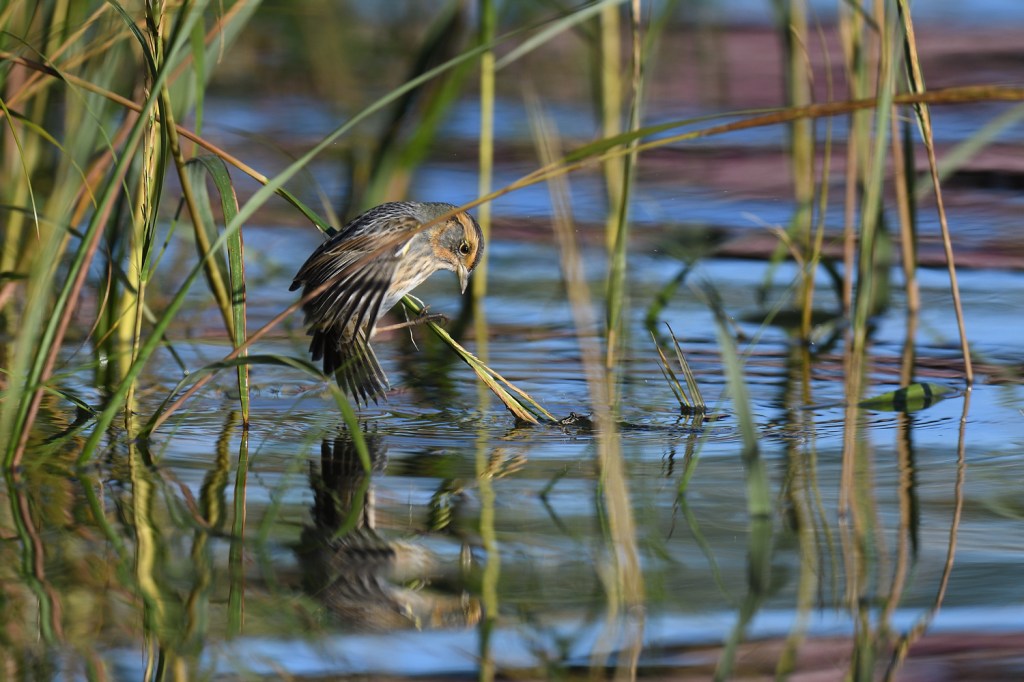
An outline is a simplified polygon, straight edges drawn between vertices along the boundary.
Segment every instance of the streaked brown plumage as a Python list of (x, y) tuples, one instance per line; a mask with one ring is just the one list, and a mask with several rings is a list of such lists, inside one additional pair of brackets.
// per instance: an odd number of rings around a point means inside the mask
[(393, 202), (380, 205), (359, 216), (317, 248), (298, 271), (290, 289), (302, 287), (304, 296), (330, 282), (327, 287), (304, 304), (305, 320), (312, 338), (310, 350), (314, 361), (322, 359), (325, 373), (335, 375), (339, 385), (356, 401), (367, 403), (385, 394), (390, 386), (369, 342), (378, 322), (402, 297), (440, 269), (452, 270), (458, 274), (462, 291), (466, 290), (469, 275), (480, 260), (484, 247), (480, 227), (468, 213), (462, 212), (420, 231), (421, 226), (458, 208), (445, 203)]

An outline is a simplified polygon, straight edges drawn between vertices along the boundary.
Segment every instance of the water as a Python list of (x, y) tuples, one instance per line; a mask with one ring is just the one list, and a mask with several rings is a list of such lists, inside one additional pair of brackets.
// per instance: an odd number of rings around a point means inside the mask
[[(54, 593), (67, 621), (80, 617), (96, 627), (63, 633), (68, 644), (42, 648), (44, 667), (83, 670), (73, 651), (90, 647), (118, 679), (138, 679), (146, 666), (136, 638), (141, 627), (161, 633), (167, 657), (181, 656), (201, 676), (465, 675), (477, 671), (481, 654), (505, 671), (613, 665), (641, 642), (640, 669), (709, 672), (749, 592), (754, 547), (736, 417), (726, 392), (712, 314), (695, 291), (681, 290), (663, 314), (679, 334), (717, 419), (699, 426), (680, 416), (641, 321), (647, 300), (681, 266), (672, 258), (646, 253), (631, 262), (631, 339), (620, 442), (646, 599), (642, 617), (609, 620), (608, 580), (615, 581), (597, 462), (598, 435), (580, 427), (520, 426), (493, 400), (481, 407), (473, 374), (454, 361), (432, 380), (413, 380), (430, 348), (426, 333), (416, 330), (419, 352), (398, 332), (377, 344), (397, 391), (361, 414), (376, 459), (371, 476), (363, 475), (336, 409), (322, 387), (287, 368), (256, 366), (252, 424), (244, 445), (229, 376), (225, 374), (164, 426), (148, 447), (153, 466), (142, 466), (144, 452), (117, 447), (95, 468), (70, 477), (59, 469), (28, 469), (14, 495), (46, 550), (37, 589), (14, 598), (25, 604)], [(905, 633), (930, 611), (945, 576), (949, 584), (928, 636), (1021, 634), (1019, 567), (1024, 547), (1016, 474), (1021, 455), (1020, 385), (987, 381), (1019, 358), (1018, 329), (1024, 280), (1018, 273), (967, 272), (961, 281), (982, 379), (970, 396), (961, 455), (958, 440), (965, 399), (956, 396), (915, 414), (864, 411), (852, 490), (860, 532), (840, 514), (844, 420), (841, 357), (827, 352), (813, 363), (805, 391), (785, 332), (741, 322), (739, 329), (759, 340), (747, 347), (746, 377), (772, 501), (767, 577), (744, 640), (776, 643), (799, 631), (818, 642)], [(592, 408), (550, 238), (505, 243), (500, 236), (493, 241), (490, 363), (560, 417)], [(253, 253), (250, 324), (254, 328), (292, 301), (285, 276), (316, 241), (308, 233), (268, 226), (249, 229), (246, 243)], [(942, 274), (924, 271), (920, 344), (921, 379), (955, 384), (955, 331)], [(742, 319), (767, 266), (747, 261), (711, 260), (690, 277), (715, 283), (726, 308)], [(871, 355), (871, 395), (895, 388), (904, 329), (899, 305), (878, 323)], [(225, 354), (223, 342), (178, 332), (175, 348), (191, 367)], [(490, 561), (500, 565), (495, 629), (483, 640), (481, 577)], [(457, 283), (441, 274), (419, 292), (437, 311), (458, 311)], [(259, 351), (304, 356), (305, 337), (297, 327), (263, 341)], [(168, 361), (139, 407), (148, 414), (178, 377)], [(480, 523), (490, 513), (499, 551), (489, 556), (482, 547)], [(33, 556), (27, 541), (7, 543), (8, 565), (16, 567)], [(37, 518), (43, 497), (61, 495), (64, 518)], [(591, 249), (590, 284), (600, 287), (599, 249)], [(856, 623), (862, 609), (880, 630), (865, 633)], [(850, 606), (846, 590), (855, 583), (863, 601)], [(947, 577), (952, 529), (956, 543)]]
[[(476, 675), (491, 665), (504, 674), (540, 679), (634, 664), (643, 675), (709, 677), (734, 635), (742, 675), (773, 674), (788, 642), (803, 638), (797, 669), (829, 676), (855, 669), (849, 651), (877, 652), (877, 670), (885, 670), (892, 644), (904, 635), (920, 642), (903, 672), (968, 679), (1024, 678), (1021, 569), (1024, 549), (1019, 477), (1023, 448), (1021, 379), (1024, 279), (1019, 267), (962, 269), (959, 280), (979, 383), (912, 415), (866, 408), (852, 415), (859, 431), (851, 451), (841, 343), (829, 346), (829, 329), (822, 329), (814, 358), (804, 362), (784, 328), (760, 324), (766, 308), (787, 300), (796, 269), (777, 267), (765, 307), (755, 301), (769, 270), (764, 260), (712, 256), (699, 262), (659, 316), (677, 332), (712, 411), (704, 422), (681, 416), (642, 320), (653, 298), (684, 266), (674, 254), (710, 226), (732, 239), (758, 233), (792, 215), (787, 191), (738, 193), (730, 178), (700, 176), (681, 157), (638, 179), (629, 271), (629, 334), (618, 435), (610, 441), (624, 468), (618, 480), (601, 479), (602, 436), (583, 425), (519, 425), (492, 397), (482, 401), (475, 375), (420, 330), (387, 334), (375, 344), (396, 391), (359, 415), (374, 460), (366, 475), (326, 387), (290, 367), (255, 366), (251, 428), (241, 430), (230, 374), (223, 373), (145, 443), (112, 442), (104, 458), (84, 470), (72, 466), (81, 442), (66, 438), (46, 465), (31, 464), (7, 479), (3, 527), (5, 654), (24, 679), (143, 678), (157, 664), (184, 678), (395, 676), (446, 678)], [(594, 411), (549, 222), (552, 211), (546, 188), (537, 186), (496, 201), (487, 312), (489, 363), (560, 418)], [(256, 329), (294, 301), (290, 277), (320, 239), (315, 231), (261, 216), (246, 228), (249, 329)], [(962, 389), (957, 332), (944, 270), (922, 268), (916, 379)], [(760, 480), (743, 464), (740, 422), (728, 393), (707, 285), (736, 322), (769, 505), (769, 518), (751, 518), (748, 490)], [(988, 253), (993, 238), (1016, 238), (1020, 199), (1012, 192), (974, 188), (948, 194), (959, 248)], [(249, 131), (302, 131), (289, 141), (300, 146), (335, 125), (330, 112), (311, 101), (285, 99), (263, 108), (212, 99), (207, 116)], [(588, 283), (595, 293), (603, 287), (603, 194), (596, 173), (573, 176), (572, 198)], [(872, 336), (865, 396), (897, 389), (906, 330), (905, 302), (898, 291)], [(456, 202), (476, 198), (476, 175), (470, 152), (430, 159), (413, 178), (413, 196)], [(198, 306), (168, 332), (177, 356), (192, 370), (227, 354), (216, 313)], [(724, 166), (779, 151), (781, 132), (770, 129), (700, 145)], [(163, 350), (143, 378), (137, 413), (151, 415), (183, 375), (174, 355)], [(305, 358), (307, 341), (296, 317), (260, 341), (254, 352)], [(91, 369), (76, 369), (89, 348), (67, 348), (64, 387), (96, 403), (99, 395)], [(442, 272), (417, 292), (434, 310), (458, 316), (456, 279)], [(473, 140), (474, 104), (458, 105), (442, 138), (456, 150)], [(944, 111), (943, 143), (960, 141), (976, 124), (977, 109)], [(518, 103), (502, 102), (501, 143), (527, 146)], [(585, 137), (594, 131), (585, 109), (570, 107), (556, 109), (557, 119)], [(42, 408), (49, 433), (60, 434), (72, 418), (55, 398)], [(313, 176), (332, 196), (345, 188), (327, 162)], [(495, 184), (511, 181), (533, 166), (522, 160), (501, 167)], [(642, 583), (642, 607), (618, 599)], [(933, 235), (937, 222), (926, 210), (921, 231)], [(833, 201), (828, 226), (839, 225), (840, 204)], [(967, 641), (973, 656), (954, 657)], [(1018, 144), (1019, 127), (1002, 142)]]

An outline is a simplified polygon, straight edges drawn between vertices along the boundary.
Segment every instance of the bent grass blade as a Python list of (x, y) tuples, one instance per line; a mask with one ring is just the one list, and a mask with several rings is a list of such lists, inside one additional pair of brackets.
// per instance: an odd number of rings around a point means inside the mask
[[(550, 413), (528, 394), (481, 361), (452, 338), (444, 328), (430, 320), (426, 325), (467, 364), (517, 419), (533, 424), (539, 423), (539, 416), (550, 422), (557, 421)], [(401, 300), (407, 310), (416, 315), (423, 314), (424, 307), (408, 295)]]

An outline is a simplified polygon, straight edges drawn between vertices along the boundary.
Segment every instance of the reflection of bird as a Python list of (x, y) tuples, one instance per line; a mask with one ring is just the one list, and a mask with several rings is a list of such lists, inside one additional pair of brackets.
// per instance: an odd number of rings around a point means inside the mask
[(405, 295), (439, 269), (457, 272), (464, 294), (471, 272), (480, 260), (484, 247), (481, 230), (469, 213), (457, 213), (422, 230), (421, 226), (457, 209), (453, 205), (442, 203), (396, 202), (380, 205), (359, 216), (313, 252), (297, 273), (290, 289), (302, 287), (304, 297), (320, 287), (324, 289), (304, 303), (303, 310), (312, 340), (310, 350), (314, 361), (322, 358), (325, 373), (335, 375), (340, 386), (353, 397), (365, 403), (385, 393), (389, 383), (369, 343), (378, 320)]
[(361, 630), (387, 630), (412, 627), (451, 627), (472, 625), (480, 620), (480, 602), (466, 591), (464, 577), (439, 563), (438, 557), (419, 544), (391, 539), (387, 528), (380, 535), (376, 528), (373, 477), (381, 474), (386, 464), (386, 445), (382, 437), (373, 432), (363, 433), (370, 457), (371, 472), (364, 468), (350, 434), (345, 432), (335, 439), (322, 441), (319, 471), (311, 465), (310, 480), (313, 491), (312, 524), (306, 525), (296, 548), (306, 590), (349, 627)]

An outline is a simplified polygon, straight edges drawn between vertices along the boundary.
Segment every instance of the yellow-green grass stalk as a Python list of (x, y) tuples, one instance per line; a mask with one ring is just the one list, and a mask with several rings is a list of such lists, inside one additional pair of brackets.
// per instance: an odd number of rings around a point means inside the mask
[[(135, 361), (135, 353), (141, 342), (145, 312), (146, 288), (150, 274), (149, 270), (156, 234), (157, 211), (164, 184), (164, 170), (168, 150), (164, 142), (165, 138), (151, 119), (147, 126), (138, 169), (133, 210), (127, 230), (107, 230), (109, 236), (128, 240), (128, 260), (125, 285), (119, 288), (115, 279), (111, 278), (113, 298), (112, 307), (115, 314), (112, 333), (109, 339), (111, 363), (117, 366), (112, 383), (119, 381), (127, 372), (128, 367)], [(134, 433), (133, 415), (136, 411), (134, 382), (130, 385), (125, 399), (124, 424), (129, 433)]]
[[(902, 51), (897, 49), (899, 25), (890, 14), (892, 6), (887, 5), (875, 19), (880, 28), (880, 79), (876, 86), (877, 105), (874, 109), (874, 123), (863, 198), (860, 207), (860, 250), (857, 271), (857, 292), (852, 323), (854, 358), (862, 359), (866, 348), (869, 317), (878, 310), (876, 272), (885, 265), (878, 262), (884, 227), (881, 222), (884, 181), (887, 164), (888, 133), (897, 76), (900, 72)], [(859, 371), (852, 371), (853, 376), (859, 376)]]
[[(864, 175), (867, 165), (864, 161), (870, 136), (870, 120), (868, 111), (850, 112), (847, 138), (843, 233), (843, 288), (841, 297), (844, 316), (848, 317), (852, 314), (855, 266), (857, 201), (860, 189), (864, 184)], [(866, 30), (867, 17), (859, 7), (841, 6), (839, 13), (839, 29), (843, 50), (847, 86), (853, 99), (864, 99), (870, 96), (869, 80), (872, 73), (868, 50)]]
[[(607, 195), (608, 213), (606, 220), (606, 248), (609, 260), (608, 283), (606, 292), (605, 349), (605, 368), (610, 371), (618, 369), (628, 327), (625, 310), (627, 299), (627, 259), (629, 236), (629, 213), (632, 185), (638, 161), (640, 137), (635, 134), (642, 128), (642, 111), (645, 72), (652, 57), (658, 39), (677, 3), (667, 2), (657, 17), (645, 30), (641, 2), (634, 0), (629, 5), (630, 27), (630, 65), (627, 133), (634, 133), (624, 144), (623, 156), (608, 156), (602, 160)], [(606, 140), (621, 137), (623, 108), (625, 104), (620, 63), (621, 55), (619, 9), (609, 5), (600, 14), (600, 93), (602, 129)]]
[[(814, 262), (812, 228), (815, 191), (815, 134), (814, 121), (807, 119), (791, 121), (787, 126), (789, 137), (789, 157), (795, 208), (788, 230), (790, 240), (801, 255), (803, 263)], [(805, 106), (811, 103), (811, 84), (813, 77), (808, 53), (810, 36), (808, 28), (806, 0), (778, 0), (774, 3), (778, 17), (778, 28), (783, 49), (786, 101), (791, 106)], [(813, 298), (815, 269), (805, 266), (801, 271), (801, 283), (795, 295), (807, 319), (813, 306)], [(772, 257), (773, 264), (786, 255), (786, 245), (779, 245)], [(811, 332), (808, 325), (800, 330), (805, 340)]]
[[(616, 5), (606, 5), (597, 18), (599, 28), (597, 49), (598, 61), (600, 116), (602, 137), (606, 139), (614, 137), (622, 133), (623, 106), (622, 57), (620, 8)], [(615, 237), (618, 227), (625, 169), (621, 157), (608, 158), (602, 165), (608, 207), (605, 228), (606, 253), (613, 254), (615, 247)]]
[[(925, 102), (914, 107), (928, 158), (930, 174), (938, 213), (949, 277), (951, 294), (957, 323), (961, 346), (961, 352), (965, 366), (965, 379), (969, 388), (973, 383), (973, 369), (956, 272), (954, 252), (942, 195), (931, 122), (930, 109)], [(896, 0), (900, 22), (903, 31), (911, 88), (912, 92), (919, 93), (926, 91), (919, 59), (910, 8), (907, 0)]]
[[(494, 167), (494, 137), (496, 82), (495, 55), (493, 49), (481, 53), (479, 86), (480, 126), (478, 141), (478, 196), (487, 196), (492, 190)], [(485, 250), (476, 270), (471, 289), (474, 318), (474, 331), (477, 347), (477, 354), (483, 364), (489, 361), (487, 316), (484, 303), (488, 287), (489, 250)], [(497, 9), (495, 0), (480, 0), (479, 6), (480, 18), (480, 43), (487, 45), (493, 44), (497, 27)], [(487, 202), (478, 206), (477, 217), (485, 244), (490, 242), (492, 232), (491, 203)], [(481, 386), (480, 397), (481, 407), (485, 407), (489, 394)]]
[[(879, 74), (876, 90), (877, 103), (871, 134), (866, 158), (864, 194), (860, 209), (860, 251), (857, 269), (857, 289), (852, 321), (844, 356), (846, 414), (844, 424), (841, 484), (839, 496), (840, 515), (852, 522), (852, 529), (845, 524), (841, 527), (847, 580), (846, 601), (854, 610), (868, 588), (869, 580), (862, 551), (871, 521), (871, 504), (860, 482), (870, 477), (864, 472), (870, 465), (869, 454), (862, 438), (859, 410), (856, 406), (861, 397), (867, 372), (865, 361), (868, 354), (868, 322), (876, 306), (874, 273), (877, 265), (876, 243), (881, 240), (881, 218), (883, 183), (887, 162), (889, 124), (896, 87), (896, 79), (900, 69), (899, 26), (895, 19), (894, 7), (889, 3), (877, 2), (873, 19), (879, 36)], [(858, 647), (858, 659), (854, 665), (862, 670), (870, 669), (869, 647)], [(868, 637), (866, 620), (858, 617), (857, 638)]]
[[(216, 238), (217, 230), (210, 201), (205, 182), (207, 173), (211, 177), (220, 198), (221, 213), (227, 223), (238, 211), (237, 197), (226, 164), (216, 157), (200, 156), (187, 163), (185, 170), (195, 188), (195, 198), (200, 215), (201, 225), (196, 229), (208, 234), (207, 243)], [(228, 280), (230, 291), (231, 336), (233, 347), (237, 350), (242, 348), (246, 341), (246, 288), (242, 231), (238, 231), (227, 240), (227, 259), (214, 257), (211, 267), (222, 271), (221, 278)], [(243, 424), (249, 425), (249, 388), (248, 365), (239, 364), (237, 371), (240, 407)], [(240, 354), (244, 357), (246, 351), (242, 349)]]
[[(611, 232), (606, 240), (610, 247), (608, 254), (609, 266), (606, 296), (605, 345), (605, 368), (609, 371), (617, 370), (621, 352), (624, 347), (627, 324), (625, 310), (627, 294), (627, 258), (629, 234), (629, 208), (632, 185), (638, 159), (637, 148), (640, 140), (634, 139), (626, 143), (627, 150), (624, 157), (615, 157), (605, 161), (605, 169), (612, 162), (620, 171), (618, 190), (609, 194), (609, 218), (607, 224)], [(643, 47), (641, 33), (640, 0), (633, 0), (630, 5), (631, 45), (631, 86), (628, 131), (634, 132), (641, 127), (641, 111), (643, 80)], [(612, 381), (610, 398), (614, 405), (617, 401), (616, 382)]]
[(918, 317), (920, 309), (920, 294), (917, 276), (917, 250), (916, 211), (913, 202), (915, 179), (913, 144), (909, 127), (905, 123), (901, 125), (898, 115), (898, 109), (894, 107), (891, 125), (893, 180), (895, 187), (896, 204), (898, 217), (901, 258), (905, 295), (905, 329), (900, 367), (900, 386), (910, 384), (915, 377)]
[[(833, 144), (833, 131), (832, 118), (826, 118), (822, 155), (821, 173), (818, 188), (817, 220), (813, 233), (803, 277), (803, 299), (801, 303), (801, 311), (800, 338), (806, 342), (812, 337), (814, 304), (816, 286), (816, 276), (821, 260), (829, 198)], [(818, 37), (824, 59), (827, 100), (831, 100), (833, 96), (832, 66), (827, 45), (819, 23), (818, 28)], [(839, 292), (840, 299), (843, 293)]]
[[(644, 598), (644, 583), (639, 558), (636, 526), (630, 499), (628, 480), (612, 398), (612, 376), (603, 365), (599, 344), (594, 336), (597, 326), (592, 310), (592, 301), (574, 234), (567, 182), (560, 176), (555, 176), (548, 182), (555, 216), (554, 225), (565, 282), (582, 358), (583, 369), (597, 427), (597, 443), (596, 462), (599, 470), (602, 496), (601, 519), (605, 525), (608, 548), (608, 567), (601, 573), (607, 598), (605, 627), (592, 654), (592, 666), (603, 669), (608, 643), (618, 639), (623, 627), (627, 628), (626, 641), (619, 659), (619, 671), (630, 678), (635, 677), (644, 622), (639, 608)], [(546, 167), (555, 159), (559, 145), (557, 137), (534, 96), (528, 103), (534, 137), (542, 162)]]

